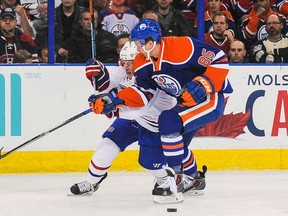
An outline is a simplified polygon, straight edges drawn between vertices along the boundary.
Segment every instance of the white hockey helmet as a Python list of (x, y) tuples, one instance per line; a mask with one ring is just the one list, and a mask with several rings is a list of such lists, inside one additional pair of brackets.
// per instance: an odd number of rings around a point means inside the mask
[(120, 60), (125, 61), (129, 61), (129, 60), (133, 61), (137, 54), (138, 54), (137, 47), (135, 43), (136, 42), (127, 41), (123, 47), (120, 52)]

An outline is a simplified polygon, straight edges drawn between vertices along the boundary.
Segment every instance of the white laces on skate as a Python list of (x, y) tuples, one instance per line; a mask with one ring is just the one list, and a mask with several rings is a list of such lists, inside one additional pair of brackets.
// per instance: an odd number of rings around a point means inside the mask
[(156, 187), (158, 188), (169, 189), (170, 192), (171, 190), (171, 194), (169, 196), (168, 194), (164, 195), (153, 195), (153, 200), (155, 203), (162, 204), (166, 204), (183, 202), (184, 198), (183, 199), (183, 195), (180, 191), (180, 193), (177, 192), (177, 186), (174, 177), (169, 176), (159, 179), (157, 179), (157, 184), (160, 184)]
[(156, 181), (156, 183), (159, 185), (156, 187), (161, 188), (169, 188), (170, 190), (173, 194), (177, 193), (177, 187), (174, 177), (167, 176), (163, 178), (157, 178)]

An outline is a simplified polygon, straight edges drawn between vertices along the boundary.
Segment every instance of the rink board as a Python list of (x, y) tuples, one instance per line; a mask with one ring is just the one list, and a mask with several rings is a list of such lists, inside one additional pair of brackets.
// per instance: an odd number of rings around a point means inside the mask
[[(56, 151), (54, 152), (18, 152), (0, 161), (0, 173), (47, 173), (70, 172), (86, 172), (89, 164), (93, 151), (72, 151), (64, 152)], [(209, 170), (247, 170), (288, 169), (288, 150), (270, 149), (241, 150), (237, 150), (195, 150), (194, 153), (197, 159), (198, 168), (205, 164)], [(144, 171), (137, 161), (139, 150), (127, 150), (127, 151), (120, 153), (111, 166), (110, 171)]]
[[(211, 170), (288, 169), (287, 155), (288, 145), (288, 65), (265, 65), (245, 64), (240, 66), (232, 65), (229, 78), (234, 88), (234, 93), (226, 96), (226, 106), (224, 115), (216, 125), (209, 126), (204, 132), (195, 138), (190, 146), (194, 151), (197, 158), (198, 165), (207, 164)], [(93, 89), (85, 78), (83, 65), (49, 65), (45, 66), (37, 65), (5, 66), (0, 67), (0, 147), (4, 146), (2, 154), (12, 149), (43, 132), (55, 127), (66, 120), (88, 108), (87, 97), (93, 93)], [(0, 173), (61, 172), (85, 171), (95, 148), (100, 141), (102, 133), (108, 128), (112, 121), (103, 116), (98, 116), (91, 113), (26, 146), (18, 151), (0, 160)], [(115, 160), (111, 169), (133, 171), (143, 170), (137, 163), (138, 147), (136, 143), (131, 146)]]

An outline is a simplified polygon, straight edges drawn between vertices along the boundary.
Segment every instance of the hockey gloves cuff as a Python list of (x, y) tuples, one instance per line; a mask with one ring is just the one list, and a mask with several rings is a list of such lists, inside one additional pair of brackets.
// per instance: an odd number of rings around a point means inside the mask
[(204, 76), (197, 76), (190, 82), (186, 83), (182, 90), (180, 91), (182, 92), (181, 97), (182, 98), (184, 102), (183, 101), (182, 105), (187, 106), (194, 106), (203, 101), (207, 94), (210, 94), (214, 92), (214, 86), (212, 82), (210, 81), (208, 77)]
[(87, 80), (88, 78), (93, 86), (96, 82), (97, 88), (100, 92), (101, 91), (105, 90), (109, 85), (109, 74), (107, 69), (100, 61), (92, 59), (87, 60), (85, 69)]

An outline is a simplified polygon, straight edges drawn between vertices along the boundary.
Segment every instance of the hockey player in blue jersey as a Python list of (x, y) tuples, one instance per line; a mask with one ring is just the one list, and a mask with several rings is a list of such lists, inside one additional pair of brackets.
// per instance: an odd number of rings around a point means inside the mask
[[(126, 147), (139, 139), (140, 150), (139, 163), (151, 173), (156, 179), (157, 185), (166, 184), (167, 176), (167, 172), (163, 168), (166, 164), (162, 149), (157, 155), (159, 161), (150, 161), (146, 159), (147, 150), (152, 148), (151, 155), (155, 152), (153, 146), (157, 143), (161, 143), (159, 135), (157, 119), (162, 110), (169, 109), (176, 105), (176, 99), (168, 95), (163, 90), (158, 90), (154, 93), (155, 97), (150, 102), (146, 109), (132, 109), (124, 106), (117, 110), (117, 114), (122, 118), (117, 118), (110, 127), (103, 135), (103, 139), (96, 149), (92, 157), (88, 170), (88, 176), (87, 181), (81, 182), (76, 184), (71, 187), (71, 192), (76, 195), (91, 193), (97, 190), (100, 184), (107, 176), (107, 172), (118, 153), (125, 150)], [(98, 75), (98, 83), (99, 89), (102, 93), (106, 92), (115, 87), (119, 89), (128, 87), (135, 83), (134, 73), (132, 69), (134, 57), (137, 53), (137, 49), (135, 43), (127, 42), (120, 53), (120, 59), (124, 67), (118, 66), (114, 68), (105, 75), (105, 67), (99, 62), (92, 61), (93, 64), (86, 67), (86, 72), (87, 78), (92, 81), (92, 75)], [(197, 171), (196, 161), (192, 152), (188, 149), (186, 149), (184, 161), (187, 173)], [(186, 192), (191, 189), (191, 185), (186, 181), (185, 188), (182, 181), (178, 186), (180, 192)], [(181, 202), (180, 198), (169, 200), (158, 199), (156, 194), (153, 201), (162, 203), (173, 202)], [(188, 133), (186, 137), (186, 142), (191, 142), (191, 138)], [(94, 95), (88, 99), (93, 102), (93, 97), (99, 97)], [(201, 180), (205, 182), (204, 173)], [(194, 189), (193, 193), (200, 193)], [(157, 99), (157, 102), (152, 102)]]
[[(136, 79), (137, 87), (130, 87), (119, 92), (117, 96), (114, 95), (111, 101), (107, 104), (103, 98), (98, 99), (95, 103), (96, 113), (101, 113), (109, 107), (122, 105), (133, 107), (142, 107), (147, 105), (151, 99), (149, 92), (161, 89), (178, 99), (178, 105), (171, 109), (163, 111), (160, 115), (158, 121), (161, 140), (160, 146), (154, 146), (155, 152), (161, 153), (157, 150), (162, 149), (169, 166), (180, 176), (182, 172), (182, 166), (185, 149), (189, 143), (184, 143), (184, 135), (190, 133), (192, 137), (199, 128), (219, 118), (224, 113), (224, 93), (232, 93), (232, 88), (226, 78), (229, 71), (229, 67), (228, 60), (223, 51), (190, 37), (170, 37), (162, 38), (161, 33), (161, 29), (156, 21), (148, 19), (144, 19), (138, 23), (131, 33), (131, 38), (137, 45), (140, 52), (136, 57), (134, 61), (134, 70), (137, 75)], [(171, 191), (171, 187), (164, 185), (154, 188), (153, 193), (162, 194), (164, 196)], [(188, 176), (195, 184), (191, 187), (196, 187), (202, 182), (196, 181), (199, 177), (200, 173), (196, 171)], [(155, 159), (157, 154), (153, 153), (151, 158), (147, 153), (147, 161)], [(119, 100), (122, 101), (120, 105)]]

